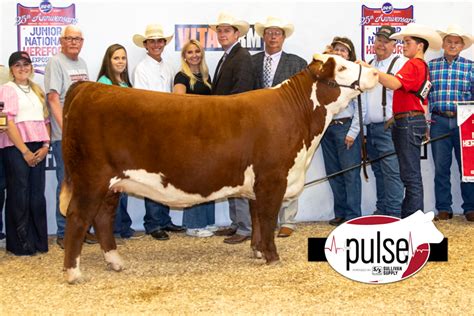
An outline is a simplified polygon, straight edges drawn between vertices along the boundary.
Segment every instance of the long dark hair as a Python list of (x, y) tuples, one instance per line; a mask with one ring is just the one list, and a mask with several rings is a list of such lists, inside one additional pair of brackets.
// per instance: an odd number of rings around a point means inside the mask
[[(102, 64), (99, 72), (97, 80), (101, 77), (105, 76), (111, 80), (113, 85), (119, 85), (112, 70), (111, 59), (113, 55), (117, 50), (122, 49), (124, 50), (127, 56), (127, 52), (125, 47), (119, 44), (114, 44), (108, 47), (103, 58)], [(132, 85), (129, 78), (128, 69), (128, 58), (127, 63), (125, 69), (120, 75), (121, 78), (124, 83), (126, 83), (130, 88)]]

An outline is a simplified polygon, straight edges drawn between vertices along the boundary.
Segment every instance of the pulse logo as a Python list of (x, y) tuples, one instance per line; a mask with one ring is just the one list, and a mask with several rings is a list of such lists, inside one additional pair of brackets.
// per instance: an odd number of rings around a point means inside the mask
[(396, 282), (412, 276), (422, 268), (428, 260), (430, 249), (429, 243), (439, 243), (443, 240), (443, 236), (433, 224), (434, 212), (425, 213), (418, 211), (404, 220), (388, 216), (366, 216), (349, 221), (339, 226), (328, 236), (325, 246), (325, 255), (329, 263), (337, 272), (350, 279), (364, 283), (377, 284)]

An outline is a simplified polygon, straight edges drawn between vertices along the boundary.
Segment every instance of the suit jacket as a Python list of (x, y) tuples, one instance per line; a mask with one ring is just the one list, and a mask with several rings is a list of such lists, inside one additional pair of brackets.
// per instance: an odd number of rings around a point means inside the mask
[[(286, 80), (290, 77), (307, 67), (307, 62), (299, 56), (293, 54), (289, 54), (282, 52), (275, 74), (273, 79), (272, 86), (277, 85)], [(252, 56), (252, 61), (254, 70), (255, 84), (254, 88), (259, 89), (264, 88), (263, 83), (263, 66), (264, 62), (265, 52), (261, 52)]]
[(237, 43), (232, 49), (221, 66), (221, 70), (218, 76), (217, 71), (217, 67), (214, 76), (214, 81), (212, 85), (212, 95), (227, 95), (239, 93), (252, 90), (254, 86), (254, 77), (252, 67), (252, 59), (247, 49), (241, 47), (240, 43)]

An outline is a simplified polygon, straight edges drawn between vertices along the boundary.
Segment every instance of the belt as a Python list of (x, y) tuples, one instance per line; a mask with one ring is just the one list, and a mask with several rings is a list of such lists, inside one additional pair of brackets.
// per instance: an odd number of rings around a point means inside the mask
[(346, 123), (351, 121), (352, 118), (348, 117), (344, 118), (336, 119), (333, 119), (329, 124), (329, 126), (338, 125), (342, 125)]
[(453, 118), (457, 117), (457, 113), (453, 111), (443, 111), (445, 112), (437, 111), (432, 111), (432, 114), (437, 114), (435, 115), (441, 116), (447, 118)]
[(394, 115), (394, 119), (396, 120), (404, 118), (419, 116), (424, 116), (424, 112), (420, 111), (409, 111), (407, 112), (403, 112), (395, 114)]

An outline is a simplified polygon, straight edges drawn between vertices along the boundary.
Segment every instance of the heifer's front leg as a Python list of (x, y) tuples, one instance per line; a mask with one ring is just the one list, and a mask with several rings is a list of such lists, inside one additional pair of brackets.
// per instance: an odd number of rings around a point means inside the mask
[(114, 223), (119, 196), (119, 194), (108, 191), (104, 198), (97, 215), (94, 220), (94, 225), (99, 242), (104, 255), (104, 258), (107, 263), (108, 267), (115, 271), (122, 271), (124, 267), (124, 263), (117, 250), (115, 239), (113, 233)]
[(286, 187), (286, 179), (277, 180), (273, 176), (266, 176), (263, 181), (257, 181), (255, 185), (256, 200), (252, 204), (251, 206), (258, 217), (258, 221), (260, 228), (261, 241), (260, 243), (262, 251), (266, 260), (267, 264), (275, 263), (279, 261), (279, 256), (274, 241), (274, 232), (277, 222), (278, 214)]

